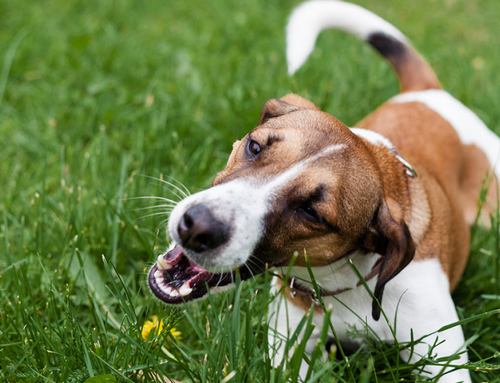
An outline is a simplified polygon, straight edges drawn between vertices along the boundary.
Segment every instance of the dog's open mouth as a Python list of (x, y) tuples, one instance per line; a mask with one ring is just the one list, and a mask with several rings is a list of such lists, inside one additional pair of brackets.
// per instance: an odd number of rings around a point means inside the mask
[[(150, 271), (148, 279), (149, 285), (153, 293), (162, 301), (169, 304), (178, 304), (184, 301), (190, 301), (202, 297), (207, 294), (207, 286), (213, 293), (225, 286), (232, 284), (235, 280), (236, 272), (220, 273), (212, 273), (204, 269), (189, 259), (185, 256), (183, 250), (179, 245), (159, 256), (157, 261)], [(241, 273), (241, 279), (248, 279), (242, 274), (251, 274), (249, 273)]]

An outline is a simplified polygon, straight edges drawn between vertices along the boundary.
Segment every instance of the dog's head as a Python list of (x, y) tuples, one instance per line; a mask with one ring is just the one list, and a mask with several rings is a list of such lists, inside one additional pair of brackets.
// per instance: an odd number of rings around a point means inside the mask
[(279, 100), (274, 98), (265, 104), (258, 126), (240, 141), (235, 142), (226, 168), (216, 176), (209, 189), (193, 195), (180, 202), (172, 212), (169, 222), (169, 233), (177, 245), (174, 249), (161, 256), (150, 272), (149, 283), (156, 296), (169, 304), (196, 299), (207, 294), (206, 285), (214, 292), (233, 283), (235, 269), (239, 268), (242, 280), (264, 271), (266, 267), (287, 267), (294, 254), (298, 254), (294, 266), (305, 267), (304, 250), (312, 268), (331, 265), (350, 254), (378, 253), (383, 256), (375, 292), (380, 300), (385, 284), (410, 262), (414, 251), (410, 235), (397, 202), (386, 197), (380, 168), (367, 144), (348, 128), (332, 116), (322, 112), (312, 103), (295, 95), (288, 95)]

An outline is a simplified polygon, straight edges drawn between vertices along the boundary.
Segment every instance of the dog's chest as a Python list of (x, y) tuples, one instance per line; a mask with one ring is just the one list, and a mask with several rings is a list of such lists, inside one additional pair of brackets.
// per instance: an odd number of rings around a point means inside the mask
[[(382, 317), (379, 321), (374, 321), (372, 317), (372, 297), (362, 285), (356, 288), (331, 297), (323, 297), (323, 301), (327, 308), (331, 307), (331, 322), (340, 341), (344, 344), (352, 344), (358, 346), (361, 344), (366, 336), (373, 337), (373, 334), (366, 334), (365, 323), (383, 340), (389, 340), (393, 338), (386, 322)], [(323, 325), (324, 319), (324, 314), (314, 314), (314, 324), (319, 328)], [(374, 290), (376, 282), (376, 278), (367, 282), (370, 289)]]
[[(415, 338), (437, 330), (435, 322), (438, 309), (449, 306), (449, 318), (439, 318), (442, 322), (451, 323), (456, 316), (452, 301), (449, 295), (449, 283), (437, 259), (429, 259), (427, 260), (411, 262), (403, 271), (386, 285), (382, 305), (387, 321), (383, 314), (377, 322), (372, 318), (372, 297), (363, 286), (329, 297), (322, 297), (326, 308), (331, 307), (331, 322), (338, 338), (341, 343), (360, 345), (367, 337), (372, 338), (377, 337), (384, 341), (390, 342), (394, 340), (393, 332), (408, 338), (409, 334), (400, 334), (403, 329), (414, 329)], [(319, 330), (322, 326), (324, 321), (324, 314), (320, 314), (316, 310), (313, 321)], [(376, 282), (375, 278), (366, 283), (374, 291)], [(370, 327), (368, 331), (366, 325)]]

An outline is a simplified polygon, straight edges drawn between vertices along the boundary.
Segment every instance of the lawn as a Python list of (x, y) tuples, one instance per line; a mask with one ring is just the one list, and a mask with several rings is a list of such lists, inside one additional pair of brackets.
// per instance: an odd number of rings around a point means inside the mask
[[(180, 308), (165, 307), (152, 298), (146, 283), (147, 270), (167, 245), (166, 224), (170, 204), (156, 197), (179, 201), (183, 183), (192, 193), (206, 188), (216, 173), (224, 167), (234, 141), (255, 127), (265, 100), (295, 91), (351, 126), (398, 91), (398, 83), (388, 64), (367, 46), (353, 37), (334, 31), (323, 32), (310, 59), (294, 77), (288, 77), (284, 53), (284, 25), (297, 0), (123, 1), (0, 0), (0, 378), (7, 382), (164, 382), (166, 377), (185, 382), (283, 382), (293, 380), (299, 354), (285, 367), (271, 368), (268, 356), (266, 308), (272, 298), (268, 293), (270, 273), (239, 285), (232, 292)], [(478, 114), (492, 130), (500, 135), (500, 56), (498, 30), (500, 3), (496, 0), (460, 0), (380, 1), (356, 0), (400, 28), (430, 63), (446, 89)], [(490, 231), (474, 227), (470, 261), (454, 297), (468, 342), (474, 382), (500, 382), (500, 237), (498, 214)], [(373, 341), (344, 359), (335, 354), (329, 361), (315, 360), (310, 382), (392, 382), (417, 379), (411, 372), (425, 363), (409, 366), (399, 361), (397, 348)], [(160, 332), (150, 321), (154, 314), (163, 325)], [(147, 337), (144, 328), (154, 328)]]

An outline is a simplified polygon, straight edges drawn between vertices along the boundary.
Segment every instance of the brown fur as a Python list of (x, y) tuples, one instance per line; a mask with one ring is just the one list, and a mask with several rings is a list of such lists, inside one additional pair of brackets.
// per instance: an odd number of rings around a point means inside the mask
[[(297, 294), (293, 297), (290, 290), (290, 286), (291, 285), (287, 284), (284, 289), (284, 293), (290, 303), (300, 308), (305, 311), (309, 310), (312, 304), (312, 301), (310, 297), (305, 295)], [(323, 310), (321, 306), (317, 305), (314, 305), (314, 313), (319, 315), (323, 314)], [(283, 283), (281, 279), (278, 279), (276, 286), (279, 292), (283, 287)]]
[[(474, 145), (463, 145), (453, 127), (436, 113), (421, 103), (414, 102), (399, 104), (387, 103), (356, 125), (362, 128), (373, 130), (389, 138), (402, 155), (417, 169), (418, 177), (411, 180), (411, 190), (418, 188), (418, 197), (413, 192), (412, 205), (413, 215), (428, 217), (430, 208), (430, 220), (427, 228), (419, 226), (419, 232), (427, 232), (418, 242), (417, 251), (415, 255), (416, 260), (434, 256), (440, 258), (443, 268), (450, 280), (450, 289), (454, 289), (462, 273), (466, 263), (470, 233), (466, 223), (472, 224), (478, 212), (478, 199), (484, 179), (491, 167), (484, 153)], [(412, 217), (408, 217), (410, 227), (412, 227)], [(489, 191), (490, 199), (493, 192)]]
[[(419, 176), (410, 179), (406, 174), (406, 169), (391, 150), (381, 145), (376, 145), (354, 134), (334, 117), (322, 112), (310, 102), (295, 95), (288, 95), (280, 100), (274, 99), (267, 102), (262, 112), (259, 125), (243, 139), (235, 143), (226, 168), (215, 177), (212, 185), (227, 182), (238, 177), (250, 176), (263, 179), (278, 176), (300, 163), (305, 168), (283, 187), (272, 208), (273, 213), (265, 218), (266, 234), (254, 252), (261, 261), (273, 266), (287, 266), (295, 252), (299, 254), (295, 265), (305, 266), (304, 249), (312, 267), (328, 265), (353, 251), (373, 251), (385, 256), (380, 266), (375, 294), (381, 300), (385, 284), (401, 271), (414, 257), (415, 261), (434, 257), (439, 259), (453, 289), (464, 269), (468, 253), (469, 231), (467, 224), (477, 212), (476, 200), (489, 165), (483, 153), (475, 147), (462, 145), (453, 127), (436, 113), (421, 103), (385, 104), (358, 124), (358, 127), (378, 132), (389, 139), (404, 158), (412, 164)], [(327, 224), (305, 221), (300, 214), (300, 206), (315, 193), (319, 195), (313, 206)], [(254, 141), (262, 148), (257, 158), (250, 158), (246, 147)], [(338, 145), (338, 149), (307, 163), (307, 160), (333, 145)], [(306, 305), (308, 297), (293, 300), (294, 304)], [(374, 304), (373, 311), (374, 317), (379, 316), (378, 305)]]

